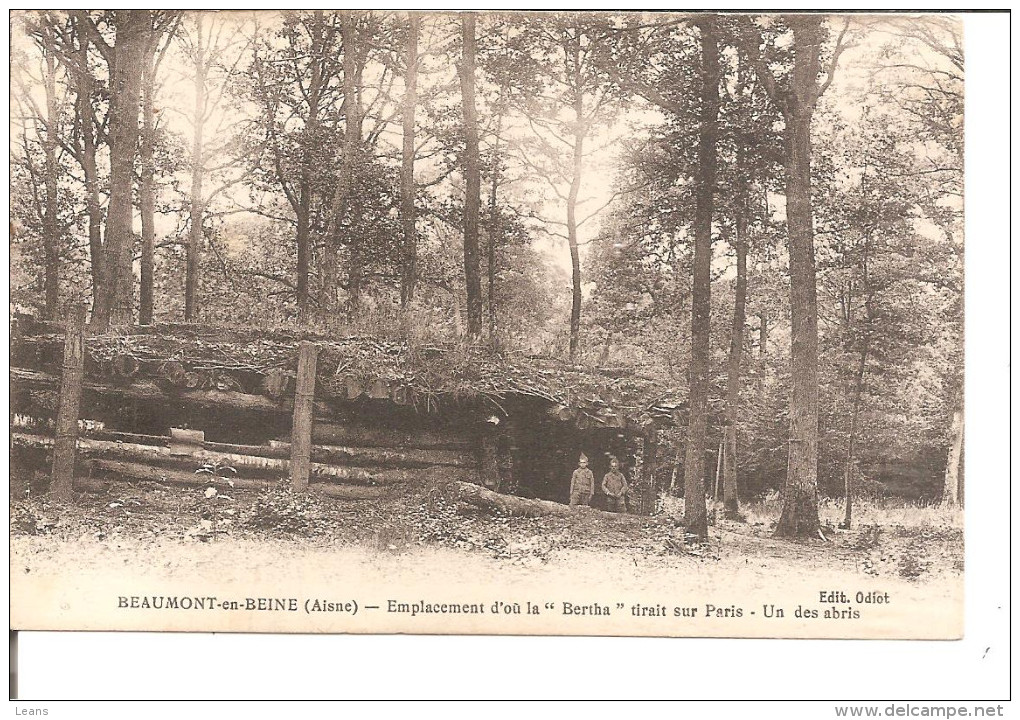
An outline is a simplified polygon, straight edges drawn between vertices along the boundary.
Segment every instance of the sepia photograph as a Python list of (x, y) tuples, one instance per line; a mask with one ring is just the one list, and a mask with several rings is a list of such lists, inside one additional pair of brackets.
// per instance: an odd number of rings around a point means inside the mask
[(10, 621), (12, 630), (948, 640), (964, 637), (964, 23), (951, 14), (85, 10), (10, 12)]

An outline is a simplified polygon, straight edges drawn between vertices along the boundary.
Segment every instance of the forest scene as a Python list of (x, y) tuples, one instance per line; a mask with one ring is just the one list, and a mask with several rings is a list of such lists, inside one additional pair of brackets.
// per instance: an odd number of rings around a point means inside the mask
[[(192, 575), (220, 551), (236, 565), (257, 554), (270, 569), (341, 556), (367, 573), (409, 572), (411, 555), (492, 573), (504, 566), (531, 575), (552, 565), (623, 583), (634, 566), (663, 579), (708, 564), (711, 574), (687, 580), (710, 588), (725, 573), (750, 593), (775, 573), (884, 579), (909, 594), (929, 582), (944, 599), (963, 598), (963, 131), (964, 49), (961, 23), (949, 15), (580, 13), (230, 12), (115, 10), (14, 12), (11, 16), (10, 241), (12, 575), (52, 576), (166, 558), (163, 576)], [(595, 485), (575, 503), (571, 472), (590, 455)], [(626, 492), (616, 499), (602, 479), (619, 466)]]

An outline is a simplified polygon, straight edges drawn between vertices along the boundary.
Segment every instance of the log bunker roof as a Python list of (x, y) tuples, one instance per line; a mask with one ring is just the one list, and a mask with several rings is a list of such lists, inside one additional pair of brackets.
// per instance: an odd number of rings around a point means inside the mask
[[(553, 358), (494, 352), (480, 345), (390, 340), (360, 336), (333, 337), (310, 332), (229, 328), (187, 324), (136, 327), (130, 334), (87, 335), (85, 343), (87, 376), (98, 378), (150, 378), (185, 389), (215, 389), (264, 394), (276, 399), (292, 394), (300, 341), (312, 341), (318, 348), (316, 395), (323, 399), (354, 400), (365, 396), (433, 409), (450, 400), (489, 399), (495, 412), (508, 398), (534, 398), (546, 403), (550, 414), (583, 427), (603, 426), (636, 429), (671, 423), (680, 403), (678, 397), (652, 379), (630, 371), (572, 365)], [(51, 325), (41, 335), (15, 334), (12, 341), (12, 366), (59, 369), (63, 336)]]

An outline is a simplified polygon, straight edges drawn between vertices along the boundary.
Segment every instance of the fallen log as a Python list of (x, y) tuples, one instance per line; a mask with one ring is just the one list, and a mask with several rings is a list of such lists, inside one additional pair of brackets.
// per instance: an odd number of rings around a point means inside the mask
[[(312, 459), (324, 463), (337, 462), (359, 466), (416, 467), (427, 467), (439, 465), (470, 468), (476, 467), (477, 463), (472, 454), (458, 451), (433, 448), (354, 447), (330, 445), (313, 445), (312, 450)], [(205, 447), (209, 449), (228, 449), (235, 447), (243, 449), (236, 451), (282, 457), (289, 457), (290, 443), (271, 440), (266, 452), (254, 452), (251, 446), (235, 446), (206, 443)]]
[[(87, 447), (80, 445), (83, 449), (124, 453), (135, 457), (155, 455), (161, 457), (168, 454), (186, 458), (207, 459), (243, 458), (238, 462), (245, 466), (244, 458), (290, 459), (290, 443), (271, 440), (269, 445), (234, 444), (207, 441), (187, 446), (187, 452), (182, 453), (180, 446), (175, 453), (171, 436), (137, 434), (91, 428), (79, 422), (81, 440), (93, 443)], [(449, 450), (412, 448), (406, 449), (330, 446), (317, 445), (312, 447), (312, 461), (326, 465), (339, 463), (347, 465), (392, 468), (423, 468), (435, 466), (449, 466), (473, 470), (478, 464), (472, 454)], [(52, 440), (48, 436), (53, 430), (45, 421), (17, 416), (14, 426), (31, 432), (16, 433), (12, 438), (18, 445), (29, 447), (52, 447)], [(161, 448), (147, 453), (144, 448)], [(163, 451), (170, 446), (169, 454)]]
[[(78, 450), (93, 457), (126, 461), (140, 461), (171, 469), (190, 468), (197, 469), (196, 465), (206, 462), (223, 469), (232, 467), (238, 477), (280, 477), (289, 474), (290, 459), (208, 451), (201, 447), (186, 455), (172, 454), (171, 449), (166, 447), (86, 439), (79, 439), (77, 444)], [(311, 475), (326, 481), (343, 482), (361, 485), (397, 484), (419, 480), (421, 471), (407, 468), (366, 468), (335, 465), (313, 462), (311, 466)], [(22, 433), (11, 433), (11, 442), (20, 447), (49, 448), (53, 446), (52, 438)]]
[(86, 429), (81, 433), (85, 438), (123, 443), (132, 443), (141, 445), (164, 446), (169, 442), (169, 437), (161, 435), (151, 435), (105, 430), (92, 430)]
[(645, 516), (608, 512), (585, 506), (576, 508), (556, 502), (544, 500), (523, 498), (491, 491), (469, 482), (456, 481), (451, 484), (455, 487), (459, 500), (485, 510), (497, 512), (501, 514), (528, 517), (538, 517), (547, 516), (568, 517), (580, 513), (592, 514), (602, 519), (622, 522), (643, 523), (649, 519)]
[(555, 516), (566, 517), (577, 511), (566, 505), (551, 501), (522, 498), (491, 491), (480, 486), (465, 482), (454, 482), (458, 498), (463, 501), (486, 510), (497, 512), (501, 514), (528, 517)]
[[(150, 467), (143, 464), (127, 463), (104, 460), (95, 460), (91, 463), (93, 473), (103, 476), (113, 476), (120, 479), (129, 478), (134, 480), (192, 487), (215, 487), (226, 490), (238, 489), (260, 491), (289, 488), (289, 484), (285, 481), (255, 480), (242, 478), (230, 479)], [(395, 489), (387, 487), (343, 486), (324, 483), (313, 483), (308, 486), (311, 492), (335, 498), (357, 500), (382, 498), (393, 494)], [(97, 487), (96, 480), (89, 478), (76, 479), (75, 487), (87, 491)]]
[[(171, 436), (141, 434), (107, 430), (102, 424), (86, 419), (78, 419), (78, 433), (79, 437), (110, 441), (135, 443), (145, 445), (168, 445)], [(53, 435), (54, 430), (54, 422), (48, 418), (41, 418), (27, 415), (15, 414), (11, 421), (11, 428), (27, 430), (29, 434)]]
[[(112, 395), (157, 403), (174, 402), (209, 407), (226, 407), (272, 413), (291, 413), (293, 409), (293, 398), (285, 398), (277, 403), (265, 396), (229, 390), (213, 390), (201, 389), (165, 390), (156, 381), (141, 379), (115, 385), (86, 378), (83, 384), (84, 392), (102, 395)], [(12, 385), (47, 388), (59, 387), (59, 378), (49, 374), (23, 368), (12, 367), (9, 374)], [(322, 402), (315, 402), (314, 406), (317, 415), (328, 417), (332, 415), (330, 408)], [(202, 384), (202, 378), (196, 373), (185, 373), (184, 385)]]
[(314, 442), (329, 445), (369, 447), (406, 448), (423, 448), (457, 450), (472, 450), (472, 442), (464, 435), (431, 431), (406, 431), (327, 422), (317, 422), (313, 428), (312, 435)]
[(228, 478), (202, 473), (197, 473), (143, 464), (102, 459), (95, 459), (90, 462), (93, 473), (112, 474), (139, 480), (169, 484), (202, 487), (238, 488), (242, 489), (259, 490), (287, 487), (285, 481), (245, 478)]
[(183, 456), (192, 454), (197, 450), (201, 450), (204, 442), (204, 431), (184, 428), (170, 428), (170, 454)]

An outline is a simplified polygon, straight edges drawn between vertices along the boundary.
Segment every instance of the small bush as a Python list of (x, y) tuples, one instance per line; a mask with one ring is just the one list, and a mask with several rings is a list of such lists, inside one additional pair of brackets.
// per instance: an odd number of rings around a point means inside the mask
[(881, 528), (876, 525), (866, 525), (861, 528), (853, 546), (855, 550), (864, 551), (869, 551), (875, 548), (879, 545), (882, 533)]
[(36, 535), (49, 533), (55, 523), (41, 514), (36, 506), (24, 501), (12, 503), (10, 511), (10, 528), (12, 534), (19, 534)]
[(246, 527), (268, 531), (294, 535), (312, 535), (320, 532), (328, 515), (319, 498), (308, 493), (299, 493), (286, 486), (261, 492), (254, 502), (250, 515), (245, 522)]
[(908, 546), (899, 560), (897, 568), (899, 575), (905, 578), (912, 579), (916, 578), (925, 573), (931, 565), (930, 561), (924, 558), (924, 552), (923, 548), (916, 544)]

